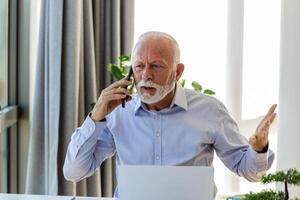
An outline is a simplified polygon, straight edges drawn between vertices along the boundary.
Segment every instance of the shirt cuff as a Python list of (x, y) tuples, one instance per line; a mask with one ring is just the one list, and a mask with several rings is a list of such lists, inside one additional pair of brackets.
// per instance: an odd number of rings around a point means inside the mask
[(255, 149), (250, 148), (250, 156), (254, 161), (253, 165), (254, 163), (256, 174), (256, 176), (260, 178), (266, 171), (268, 167), (268, 161), (269, 151), (270, 151), (268, 148), (267, 152), (263, 153), (259, 153), (254, 150)]
[(260, 178), (265, 174), (268, 168), (268, 163), (269, 151), (270, 151), (268, 148), (267, 152), (263, 153), (259, 153), (254, 150), (255, 149), (250, 148), (250, 154), (254, 161), (254, 163), (256, 174), (257, 177)]
[(101, 133), (101, 129), (103, 129), (106, 124), (106, 120), (105, 122), (94, 122), (89, 115), (88, 115), (82, 125), (80, 129), (81, 129), (80, 133), (81, 133), (79, 137), (81, 138), (78, 141), (81, 142), (77, 144), (77, 147), (79, 147), (89, 139), (92, 137), (93, 138), (97, 139), (98, 135)]
[(269, 149), (265, 152), (264, 153), (260, 153), (256, 152), (251, 146), (250, 151), (250, 153), (251, 157), (255, 159), (257, 163), (263, 163), (261, 162), (266, 163), (267, 163), (268, 159)]

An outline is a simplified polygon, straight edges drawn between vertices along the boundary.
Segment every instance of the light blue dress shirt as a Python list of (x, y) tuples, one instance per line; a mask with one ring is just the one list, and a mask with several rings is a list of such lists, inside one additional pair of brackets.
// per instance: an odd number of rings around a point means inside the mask
[(246, 138), (239, 133), (238, 127), (234, 120), (231, 118), (223, 104), (215, 98), (189, 89), (184, 89), (178, 83), (176, 89), (176, 93), (170, 106), (160, 111), (149, 111), (141, 101), (137, 94), (134, 95), (132, 100), (126, 103), (126, 108), (118, 106), (113, 112), (106, 116), (106, 122), (94, 122), (88, 115), (81, 127), (77, 128), (73, 134), (69, 145), (64, 165), (64, 175), (67, 180), (76, 182), (86, 177), (91, 176), (104, 160), (116, 154), (116, 165), (166, 165), (189, 166), (211, 166), (215, 151), (218, 156), (229, 169), (235, 173), (246, 178), (250, 181), (257, 181), (266, 170), (269, 169), (274, 159), (274, 154), (270, 149), (265, 153), (258, 153), (251, 148)]

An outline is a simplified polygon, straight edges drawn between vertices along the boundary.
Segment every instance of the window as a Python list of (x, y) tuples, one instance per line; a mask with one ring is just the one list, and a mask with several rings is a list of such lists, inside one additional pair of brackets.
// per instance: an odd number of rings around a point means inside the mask
[(224, 99), (225, 69), (226, 22), (226, 1), (212, 0), (200, 0), (196, 1), (192, 0), (181, 1), (163, 0), (165, 1), (155, 0), (149, 1), (145, 0), (135, 1), (135, 42), (142, 33), (149, 31), (162, 31), (171, 34), (177, 41), (181, 49), (181, 60), (185, 65), (185, 70), (182, 78), (187, 80), (186, 87), (191, 88), (190, 81), (198, 81), (205, 88), (209, 88), (215, 90), (219, 99)]
[(246, 0), (244, 6), (244, 34), (243, 77), (243, 111), (242, 115), (243, 119), (248, 119), (255, 118), (264, 114), (265, 114), (266, 110), (270, 105), (270, 104), (278, 102), (279, 67), (280, 45), (280, 8), (281, 0)]
[[(216, 91), (216, 97), (224, 102), (226, 97), (225, 90), (226, 61), (227, 15), (227, 5), (228, 1), (212, 0), (200, 0), (196, 1), (192, 0), (181, 1), (163, 0), (165, 1), (155, 0), (150, 1), (144, 0), (135, 1), (135, 42), (138, 36), (144, 32), (154, 30), (170, 33), (178, 42), (181, 48), (181, 60), (186, 66), (183, 78), (187, 80), (187, 87), (190, 88), (190, 82), (194, 80), (199, 82), (205, 88), (209, 88)], [(280, 9), (280, 0), (244, 0), (244, 24), (243, 69), (242, 115), (241, 130), (251, 134), (255, 129), (249, 125), (253, 119), (263, 116), (271, 104), (276, 103), (278, 94), (279, 43)], [(215, 169), (215, 181), (218, 187), (219, 194), (229, 192), (224, 190), (226, 182), (224, 174), (224, 167), (219, 159), (215, 159), (214, 163)], [(253, 190), (261, 189), (261, 184), (250, 183), (241, 178), (240, 185), (240, 192), (244, 193)], [(276, 153), (276, 127), (270, 132), (270, 146)], [(276, 166), (276, 161), (271, 169), (274, 170)]]
[[(279, 79), (279, 68), (280, 46), (280, 12), (281, 0), (246, 0), (244, 6), (244, 31), (243, 64), (243, 93), (242, 118), (245, 122), (244, 126), (247, 126), (247, 120), (250, 124), (256, 118), (266, 114), (268, 108), (274, 103), (278, 103)], [(261, 184), (257, 183), (252, 183), (250, 184), (241, 178), (240, 189), (242, 193), (261, 190)], [(270, 148), (276, 152), (277, 146), (277, 121), (274, 122), (274, 127), (270, 129), (269, 138)], [(270, 170), (271, 171), (276, 171), (276, 158)], [(250, 135), (255, 130), (243, 127)], [(275, 184), (270, 184), (263, 187), (265, 188), (275, 188)]]
[[(177, 41), (181, 49), (181, 60), (185, 65), (185, 69), (182, 78), (187, 80), (186, 87), (191, 88), (191, 81), (197, 81), (205, 88), (213, 89), (216, 93), (216, 97), (223, 101), (225, 96), (225, 66), (226, 44), (226, 22), (227, 12), (226, 1), (212, 0), (189, 0), (183, 1), (163, 0), (165, 1), (157, 0), (148, 1), (146, 0), (135, 1), (135, 40), (144, 32), (153, 30), (166, 32), (172, 35)], [(217, 156), (215, 156), (214, 164), (215, 168), (215, 181), (218, 187), (218, 193), (225, 193), (224, 188), (225, 183), (224, 178), (224, 166)]]

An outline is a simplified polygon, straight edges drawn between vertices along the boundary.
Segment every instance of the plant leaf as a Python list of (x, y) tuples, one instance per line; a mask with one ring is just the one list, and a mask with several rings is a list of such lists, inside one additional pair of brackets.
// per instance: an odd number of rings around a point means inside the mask
[(185, 81), (187, 80), (183, 79), (181, 79), (180, 78), (179, 83), (183, 88), (185, 85)]
[(214, 91), (209, 89), (205, 89), (203, 93), (210, 95), (215, 95), (215, 92)]
[(192, 87), (193, 87), (195, 91), (202, 91), (202, 87), (198, 82), (194, 81), (192, 81)]
[(123, 74), (126, 76), (129, 72), (130, 66), (124, 66), (120, 67), (123, 68)]
[(115, 64), (110, 63), (108, 64), (107, 65), (108, 72), (109, 70), (111, 73), (112, 69), (113, 66), (119, 67)]
[(126, 55), (122, 55), (117, 58), (122, 62), (131, 60), (130, 59), (130, 56)]
[(114, 78), (117, 78), (115, 79), (120, 80), (125, 77), (122, 73), (119, 67), (115, 65), (112, 65), (111, 68), (111, 72)]
[(129, 86), (128, 90), (129, 90), (132, 95), (134, 91), (134, 83), (133, 83)]
[(241, 199), (243, 200), (284, 200), (284, 193), (281, 191), (275, 192), (277, 191), (269, 190), (263, 190), (263, 191), (256, 193), (251, 192), (245, 195), (246, 196)]
[(91, 110), (92, 109), (93, 109), (96, 103), (97, 102), (94, 102), (90, 103)]
[(119, 68), (122, 74), (126, 73), (125, 70), (125, 68), (121, 66)]

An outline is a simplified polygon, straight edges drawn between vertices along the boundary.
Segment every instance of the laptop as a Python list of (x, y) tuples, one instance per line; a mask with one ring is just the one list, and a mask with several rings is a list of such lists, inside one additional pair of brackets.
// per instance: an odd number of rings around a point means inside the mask
[(213, 181), (214, 171), (212, 167), (188, 166), (148, 166), (122, 165), (118, 167), (118, 179), (119, 199), (122, 200), (214, 200), (214, 183)]

